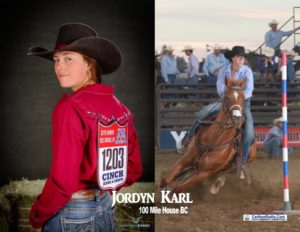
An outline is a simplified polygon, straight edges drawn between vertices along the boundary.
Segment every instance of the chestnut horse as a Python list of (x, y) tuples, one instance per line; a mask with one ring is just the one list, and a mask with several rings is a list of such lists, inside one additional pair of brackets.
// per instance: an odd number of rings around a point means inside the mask
[[(184, 192), (202, 182), (212, 176), (222, 173), (226, 170), (230, 170), (234, 165), (239, 175), (244, 173), (249, 184), (251, 183), (251, 179), (247, 167), (242, 168), (241, 161), (242, 143), (241, 138), (242, 130), (242, 126), (245, 120), (243, 115), (244, 97), (243, 90), (246, 84), (246, 80), (242, 81), (238, 80), (227, 80), (226, 77), (225, 82), (227, 89), (225, 92), (221, 108), (214, 122), (206, 121), (202, 121), (202, 127), (198, 129), (187, 147), (185, 152), (161, 180), (160, 187), (163, 188), (171, 188), (172, 193)], [(249, 150), (248, 161), (248, 165), (253, 161), (256, 155), (256, 145), (254, 141)], [(187, 169), (192, 170), (192, 175), (193, 176), (179, 184), (180, 177)], [(219, 179), (221, 185), (224, 185), (224, 180)]]

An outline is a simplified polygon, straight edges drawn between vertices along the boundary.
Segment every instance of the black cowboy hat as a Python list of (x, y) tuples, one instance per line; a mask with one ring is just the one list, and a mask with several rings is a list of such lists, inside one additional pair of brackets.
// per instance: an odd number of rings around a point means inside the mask
[(60, 26), (55, 46), (53, 50), (48, 50), (44, 48), (40, 47), (32, 47), (28, 49), (27, 55), (34, 56), (38, 56), (53, 61), (53, 54), (58, 51), (65, 51), (63, 50), (79, 52), (89, 57), (94, 58), (98, 61), (101, 68), (103, 74), (108, 74), (113, 72), (118, 69), (121, 64), (122, 60), (122, 55), (118, 47), (112, 42), (104, 38), (99, 37), (96, 31), (91, 27), (87, 25), (80, 23), (67, 23)]
[(224, 52), (224, 56), (229, 60), (231, 60), (231, 58), (237, 55), (240, 56), (246, 57), (246, 55), (245, 50), (243, 46), (235, 46), (231, 49), (233, 50), (228, 50)]

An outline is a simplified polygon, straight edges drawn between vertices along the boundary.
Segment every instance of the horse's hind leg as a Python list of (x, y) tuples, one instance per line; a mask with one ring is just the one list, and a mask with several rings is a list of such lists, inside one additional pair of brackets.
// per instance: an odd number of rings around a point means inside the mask
[(251, 146), (249, 150), (248, 161), (248, 165), (250, 165), (254, 160), (256, 156), (256, 143), (254, 140), (254, 142)]
[(252, 179), (251, 174), (249, 168), (250, 165), (254, 160), (256, 156), (256, 145), (255, 140), (254, 142), (250, 147), (249, 151), (247, 164), (242, 166), (241, 174), (240, 179), (246, 179), (248, 185), (250, 185), (252, 183)]

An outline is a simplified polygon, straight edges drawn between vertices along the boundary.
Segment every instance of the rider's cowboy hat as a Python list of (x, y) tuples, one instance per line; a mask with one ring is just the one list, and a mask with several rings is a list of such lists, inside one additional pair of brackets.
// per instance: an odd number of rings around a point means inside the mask
[(38, 56), (53, 61), (53, 54), (58, 51), (72, 51), (79, 52), (98, 61), (103, 74), (108, 74), (113, 72), (118, 69), (121, 64), (122, 60), (122, 55), (118, 47), (112, 42), (104, 38), (98, 36), (96, 31), (91, 27), (85, 24), (79, 23), (67, 23), (60, 26), (56, 42), (54, 49), (50, 50), (40, 47), (33, 47), (29, 48), (27, 55), (34, 56)]
[(269, 26), (273, 25), (277, 25), (280, 23), (276, 20), (275, 19), (271, 20), (268, 24)]
[(283, 122), (283, 118), (282, 117), (278, 117), (280, 118), (277, 118), (273, 120), (273, 124), (276, 125), (281, 122)]
[(182, 51), (182, 52), (187, 51), (193, 50), (192, 51), (195, 49), (190, 45), (186, 45)]
[(225, 51), (224, 56), (229, 60), (231, 60), (231, 58), (237, 55), (237, 56), (241, 56), (246, 57), (246, 55), (245, 50), (243, 46), (235, 46), (231, 49), (233, 50), (229, 50)]

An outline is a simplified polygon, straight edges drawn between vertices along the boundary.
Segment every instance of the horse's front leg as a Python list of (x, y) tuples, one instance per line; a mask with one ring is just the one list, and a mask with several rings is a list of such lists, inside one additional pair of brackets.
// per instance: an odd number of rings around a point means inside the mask
[(172, 191), (171, 194), (176, 193), (185, 192), (190, 189), (198, 185), (209, 177), (213, 174), (211, 171), (201, 171), (199, 172), (183, 183), (182, 184), (178, 184)]
[(186, 167), (191, 166), (193, 162), (185, 157), (181, 157), (173, 166), (161, 180), (160, 184), (160, 188), (164, 188), (165, 187), (173, 181)]
[(180, 173), (186, 168), (193, 165), (194, 162), (197, 157), (197, 152), (195, 148), (190, 144), (186, 152), (172, 167), (162, 179), (161, 178), (160, 187), (162, 188), (166, 187), (169, 184), (174, 180), (175, 180)]

